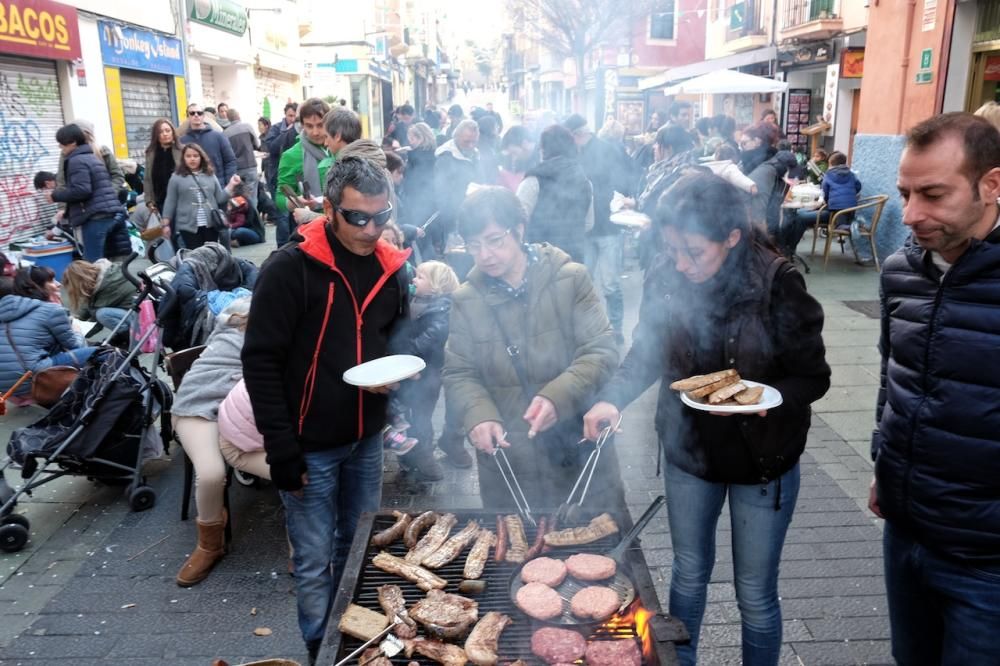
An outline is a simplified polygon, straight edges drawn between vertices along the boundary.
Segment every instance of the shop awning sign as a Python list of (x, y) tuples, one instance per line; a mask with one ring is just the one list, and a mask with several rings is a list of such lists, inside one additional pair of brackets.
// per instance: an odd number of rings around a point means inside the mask
[(105, 21), (97, 21), (103, 62), (107, 65), (143, 71), (154, 72), (184, 77), (184, 60), (182, 46), (180, 40), (144, 30), (138, 30)]
[(77, 13), (74, 7), (47, 0), (0, 0), (0, 52), (47, 59), (72, 60), (80, 58), (81, 52)]
[(190, 8), (189, 19), (241, 36), (246, 32), (248, 21), (247, 12), (241, 5), (233, 0), (188, 0)]

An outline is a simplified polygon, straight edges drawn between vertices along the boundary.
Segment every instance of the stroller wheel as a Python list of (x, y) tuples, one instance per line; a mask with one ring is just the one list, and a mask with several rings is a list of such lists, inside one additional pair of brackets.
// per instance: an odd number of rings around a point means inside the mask
[(233, 474), (234, 478), (239, 485), (246, 487), (255, 487), (259, 485), (260, 479), (254, 475), (234, 469)]
[(13, 523), (0, 526), (0, 550), (9, 553), (17, 552), (23, 549), (27, 543), (29, 534), (27, 529), (24, 525)]
[(14, 524), (23, 526), (26, 530), (30, 530), (30, 523), (27, 517), (20, 514), (11, 513), (1, 518), (0, 521), (0, 525)]
[(153, 507), (156, 501), (156, 492), (151, 486), (139, 486), (131, 491), (129, 498), (129, 504), (131, 509), (135, 512), (145, 511)]

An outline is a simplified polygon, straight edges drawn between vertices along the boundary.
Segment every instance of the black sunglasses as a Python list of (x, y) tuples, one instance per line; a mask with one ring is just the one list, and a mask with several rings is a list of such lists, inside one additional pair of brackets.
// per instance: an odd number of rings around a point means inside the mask
[(189, 111), (188, 114), (190, 116), (200, 116), (204, 115), (204, 111)]
[(387, 209), (373, 214), (362, 211), (352, 210), (337, 207), (336, 211), (340, 213), (348, 224), (359, 227), (363, 227), (367, 225), (369, 221), (373, 221), (377, 228), (383, 226), (389, 222), (392, 212), (392, 206), (390, 203)]

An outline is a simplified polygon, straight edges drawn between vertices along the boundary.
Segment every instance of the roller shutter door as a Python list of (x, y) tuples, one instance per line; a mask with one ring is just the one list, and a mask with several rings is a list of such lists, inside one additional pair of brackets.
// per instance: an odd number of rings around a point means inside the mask
[(143, 163), (145, 150), (150, 141), (152, 125), (157, 118), (173, 118), (173, 113), (168, 78), (163, 75), (121, 69), (120, 76), (124, 114), (129, 157)]
[(255, 79), (256, 91), (256, 106), (252, 120), (244, 113), (244, 120), (254, 125), (257, 117), (264, 115), (264, 104), (267, 99), (270, 112), (270, 119), (280, 119), (283, 115), (283, 107), (290, 101), (300, 101), (301, 91), (294, 76), (286, 73), (268, 69), (262, 69)]
[(39, 234), (48, 226), (57, 208), (34, 190), (33, 177), (40, 170), (56, 173), (61, 156), (54, 134), (65, 122), (55, 62), (21, 57), (15, 58), (0, 56), (0, 247), (6, 248), (11, 241), (23, 241)]
[(200, 67), (202, 82), (202, 91), (203, 99), (194, 101), (204, 106), (212, 106), (216, 105), (215, 98), (215, 94), (214, 71), (212, 66), (201, 63)]

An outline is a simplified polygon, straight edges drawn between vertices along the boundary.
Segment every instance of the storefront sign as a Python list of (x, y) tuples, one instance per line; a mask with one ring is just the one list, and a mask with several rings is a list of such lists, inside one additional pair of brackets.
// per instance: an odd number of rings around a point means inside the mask
[(862, 46), (861, 48), (850, 48), (843, 50), (841, 59), (840, 78), (862, 78), (864, 70), (864, 58), (865, 50)]
[(102, 58), (105, 65), (145, 71), (184, 76), (184, 62), (183, 51), (180, 40), (160, 35), (150, 31), (138, 30), (104, 21), (98, 21), (98, 26)]
[(74, 7), (47, 0), (0, 0), (0, 52), (28, 56), (61, 60), (77, 60), (81, 55), (77, 13)]
[(779, 51), (778, 56), (779, 66), (785, 68), (807, 65), (824, 64), (832, 62), (834, 50), (832, 44), (828, 42), (821, 43), (804, 45), (796, 49), (787, 51)]
[(1000, 56), (989, 56), (986, 60), (984, 75), (983, 79), (986, 81), (1000, 81)]
[(189, 0), (190, 6), (189, 16), (191, 20), (198, 22), (241, 36), (246, 32), (248, 21), (246, 10), (239, 4), (233, 0)]
[(827, 67), (827, 73), (824, 91), (822, 119), (832, 127), (828, 133), (832, 133), (835, 122), (837, 110), (839, 78), (840, 78), (840, 64), (832, 64)]

